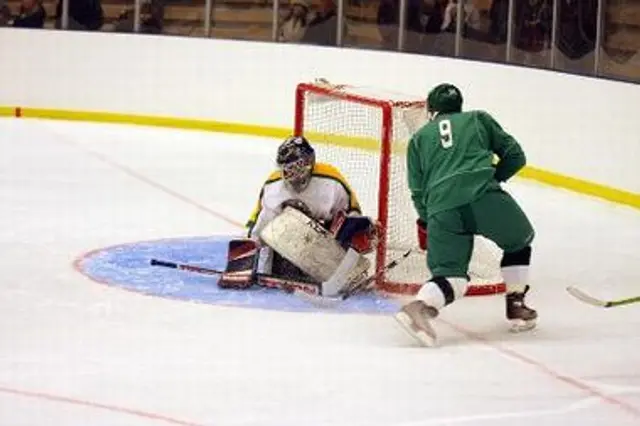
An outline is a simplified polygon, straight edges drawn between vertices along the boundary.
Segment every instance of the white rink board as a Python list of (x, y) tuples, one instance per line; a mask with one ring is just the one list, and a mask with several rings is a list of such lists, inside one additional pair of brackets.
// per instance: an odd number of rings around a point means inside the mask
[(640, 126), (637, 120), (640, 102), (640, 85), (589, 78), (560, 73), (472, 61), (363, 50), (160, 36), (0, 29), (0, 58), (5, 58), (0, 69), (0, 81), (12, 83), (0, 85), (0, 105), (62, 109), (103, 111), (204, 119), (290, 128), (293, 122), (293, 94), (296, 83), (322, 77), (336, 82), (378, 87), (424, 96), (430, 87), (443, 81), (456, 83), (465, 93), (468, 108), (488, 109), (522, 142), (533, 166), (633, 192), (640, 192), (640, 174), (636, 170), (640, 149)]

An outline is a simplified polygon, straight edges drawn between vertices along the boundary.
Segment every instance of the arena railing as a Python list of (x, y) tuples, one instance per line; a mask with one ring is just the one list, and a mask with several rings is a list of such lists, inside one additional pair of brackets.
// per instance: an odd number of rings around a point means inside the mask
[[(341, 47), (375, 49), (461, 58), (525, 66), (640, 83), (640, 0), (545, 0), (527, 1), (505, 0), (197, 0), (61, 0), (62, 16), (57, 19), (53, 27), (64, 29), (84, 29), (69, 14), (74, 2), (102, 1), (105, 19), (101, 31), (122, 31), (220, 38), (333, 45)], [(302, 28), (288, 19), (293, 9), (303, 10), (305, 2), (320, 17), (316, 19), (307, 14), (307, 26)], [(56, 3), (47, 4), (50, 18), (54, 17)], [(60, 0), (44, 0), (46, 4)], [(7, 0), (11, 4), (21, 0)], [(322, 10), (330, 12), (322, 16)]]

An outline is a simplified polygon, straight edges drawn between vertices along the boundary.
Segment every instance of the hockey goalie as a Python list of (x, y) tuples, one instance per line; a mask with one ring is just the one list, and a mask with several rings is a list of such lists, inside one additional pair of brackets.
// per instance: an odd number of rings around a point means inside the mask
[(249, 288), (255, 283), (269, 287), (275, 287), (290, 291), (296, 288), (322, 296), (335, 297), (357, 285), (368, 275), (371, 262), (365, 255), (374, 249), (378, 229), (369, 217), (363, 216), (355, 193), (338, 169), (326, 163), (316, 162), (315, 150), (303, 136), (288, 137), (278, 148), (276, 161), (278, 169), (271, 174), (262, 186), (257, 204), (247, 223), (248, 232), (247, 239), (231, 241), (227, 267), (219, 282), (220, 287), (238, 289)]

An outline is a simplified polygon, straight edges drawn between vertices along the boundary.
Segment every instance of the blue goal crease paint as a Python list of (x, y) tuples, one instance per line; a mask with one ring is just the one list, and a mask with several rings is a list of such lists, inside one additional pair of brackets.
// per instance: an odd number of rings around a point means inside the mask
[(218, 277), (150, 265), (150, 259), (154, 258), (195, 265), (215, 269), (225, 269), (229, 236), (212, 236), (168, 239), (130, 243), (94, 250), (80, 257), (75, 263), (76, 269), (93, 280), (117, 288), (152, 296), (216, 305), (296, 312), (324, 312), (370, 314), (390, 314), (396, 312), (397, 306), (394, 302), (374, 294), (358, 295), (344, 301), (337, 307), (323, 309), (292, 294), (287, 294), (282, 291), (255, 286), (250, 289), (242, 290), (220, 289), (217, 284)]

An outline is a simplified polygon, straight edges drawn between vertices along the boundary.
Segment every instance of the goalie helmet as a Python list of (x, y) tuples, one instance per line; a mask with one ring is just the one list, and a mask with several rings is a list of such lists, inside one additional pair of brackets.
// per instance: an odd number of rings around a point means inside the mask
[(433, 119), (439, 113), (450, 113), (461, 112), (463, 101), (462, 93), (457, 87), (452, 84), (447, 83), (443, 83), (433, 88), (429, 93), (427, 99), (427, 104), (428, 118)]
[(288, 138), (282, 143), (278, 149), (276, 162), (281, 170), (284, 181), (294, 192), (301, 192), (307, 187), (311, 179), (313, 169), (315, 165), (315, 152), (307, 140), (307, 139), (301, 136), (293, 136)]

